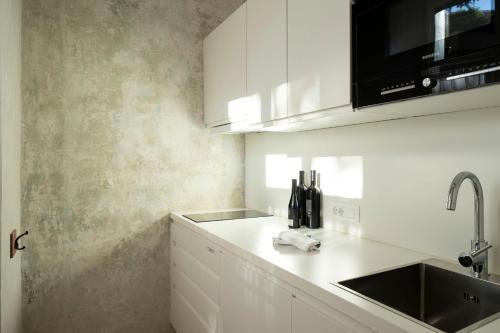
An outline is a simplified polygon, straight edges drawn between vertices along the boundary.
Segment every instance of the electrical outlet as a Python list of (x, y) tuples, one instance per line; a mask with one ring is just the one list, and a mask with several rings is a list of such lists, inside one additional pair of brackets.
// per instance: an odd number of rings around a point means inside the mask
[(333, 218), (334, 220), (351, 222), (355, 223), (359, 223), (360, 221), (360, 207), (341, 203), (333, 203), (333, 209), (332, 207), (333, 214)]

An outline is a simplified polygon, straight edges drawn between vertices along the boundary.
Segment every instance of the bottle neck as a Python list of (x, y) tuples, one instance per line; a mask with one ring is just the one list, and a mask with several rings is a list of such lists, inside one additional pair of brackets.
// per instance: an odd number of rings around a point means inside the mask
[(315, 170), (311, 170), (311, 186), (315, 186), (316, 182), (316, 172)]
[(304, 171), (300, 171), (299, 176), (299, 185), (304, 185), (305, 181), (305, 178)]

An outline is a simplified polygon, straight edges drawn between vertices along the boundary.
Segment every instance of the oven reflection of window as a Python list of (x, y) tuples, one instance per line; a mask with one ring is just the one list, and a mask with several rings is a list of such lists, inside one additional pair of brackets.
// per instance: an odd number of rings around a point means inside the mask
[(447, 10), (443, 10), (435, 14), (435, 30), (434, 53), (434, 60), (440, 60), (444, 59), (444, 44), (446, 36), (447, 30)]
[(467, 1), (461, 1), (452, 6), (443, 9), (435, 14), (435, 40), (441, 39), (452, 36), (487, 25), (492, 23), (492, 19), (495, 11), (495, 0), (469, 0)]

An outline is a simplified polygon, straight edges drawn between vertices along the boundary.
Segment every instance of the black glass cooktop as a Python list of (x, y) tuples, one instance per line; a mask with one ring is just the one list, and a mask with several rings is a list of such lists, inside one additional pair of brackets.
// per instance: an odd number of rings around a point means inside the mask
[(197, 223), (206, 222), (210, 222), (226, 220), (244, 219), (249, 218), (267, 217), (272, 215), (261, 212), (254, 210), (239, 210), (235, 211), (218, 212), (198, 214), (182, 215), (185, 217)]

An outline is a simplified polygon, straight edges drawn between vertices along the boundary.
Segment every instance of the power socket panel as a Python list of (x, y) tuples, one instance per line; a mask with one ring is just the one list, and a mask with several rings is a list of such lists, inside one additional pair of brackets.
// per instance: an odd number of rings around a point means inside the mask
[(354, 223), (360, 223), (360, 207), (358, 206), (341, 203), (335, 202), (334, 201), (332, 209), (333, 217), (334, 221), (340, 221)]

